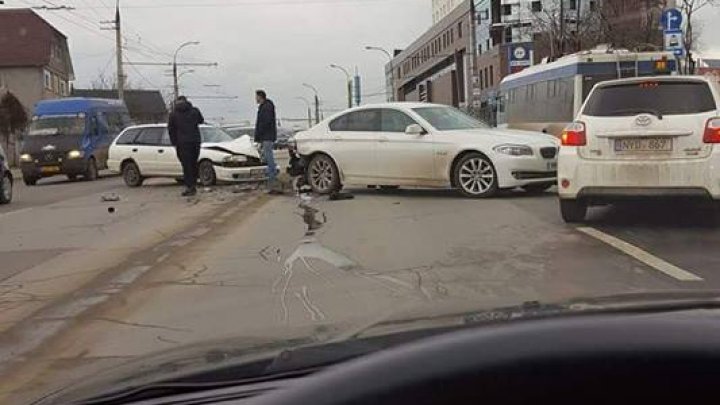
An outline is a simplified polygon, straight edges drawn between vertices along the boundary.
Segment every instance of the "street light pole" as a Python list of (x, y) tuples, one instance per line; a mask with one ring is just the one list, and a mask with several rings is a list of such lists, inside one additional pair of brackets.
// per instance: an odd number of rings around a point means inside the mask
[(312, 90), (314, 92), (315, 110), (315, 118), (316, 124), (319, 124), (320, 120), (320, 105), (318, 93), (317, 89), (313, 86), (309, 84), (303, 82), (303, 86), (308, 88)]
[(383, 53), (388, 57), (391, 74), (391, 88), (392, 90), (390, 96), (390, 102), (395, 101), (395, 79), (393, 63), (393, 57), (391, 53), (385, 49), (380, 47), (372, 46), (366, 46), (365, 49), (370, 50), (379, 51)]
[(178, 75), (178, 71), (177, 56), (180, 50), (187, 46), (194, 45), (199, 45), (199, 41), (189, 41), (182, 44), (175, 50), (173, 58), (173, 77), (174, 81), (173, 83), (174, 97), (175, 101), (179, 96)]
[(347, 83), (348, 108), (352, 108), (353, 104), (352, 97), (352, 77), (348, 70), (341, 66), (334, 64), (332, 64), (328, 67), (340, 70), (346, 75)]
[(312, 123), (312, 113), (311, 102), (304, 97), (300, 96), (295, 98), (305, 102), (307, 108), (308, 128), (310, 128), (313, 126)]

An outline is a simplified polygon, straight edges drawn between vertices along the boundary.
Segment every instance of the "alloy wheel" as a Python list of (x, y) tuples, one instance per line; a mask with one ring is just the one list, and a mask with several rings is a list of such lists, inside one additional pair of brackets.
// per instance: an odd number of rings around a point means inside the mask
[(467, 194), (479, 196), (486, 193), (494, 187), (495, 179), (495, 172), (493, 166), (482, 157), (478, 156), (465, 160), (459, 170), (459, 184)]

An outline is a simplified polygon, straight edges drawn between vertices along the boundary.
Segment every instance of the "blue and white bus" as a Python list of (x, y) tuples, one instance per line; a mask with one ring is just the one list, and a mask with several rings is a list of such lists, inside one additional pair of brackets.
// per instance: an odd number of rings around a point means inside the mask
[(504, 78), (500, 85), (498, 105), (498, 124), (513, 128), (547, 132), (559, 136), (565, 126), (574, 119), (593, 86), (600, 82), (618, 78), (675, 74), (678, 68), (673, 53), (663, 52), (649, 52), (635, 53), (624, 50), (591, 50), (566, 56), (553, 62), (536, 65)]

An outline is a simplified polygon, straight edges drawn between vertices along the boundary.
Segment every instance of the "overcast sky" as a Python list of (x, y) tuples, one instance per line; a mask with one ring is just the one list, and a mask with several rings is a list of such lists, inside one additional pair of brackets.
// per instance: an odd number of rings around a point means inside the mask
[[(301, 85), (306, 82), (317, 86), (325, 109), (339, 109), (346, 105), (345, 77), (340, 71), (329, 69), (328, 64), (335, 63), (353, 69), (357, 66), (363, 79), (362, 90), (365, 102), (384, 101), (383, 66), (388, 59), (382, 53), (363, 50), (366, 45), (380, 46), (388, 49), (405, 47), (431, 26), (431, 0), (121, 0), (121, 5), (127, 60), (139, 62), (169, 62), (176, 47), (185, 41), (200, 41), (200, 45), (185, 48), (180, 53), (179, 62), (218, 62), (218, 67), (198, 67), (180, 79), (181, 92), (190, 96), (238, 96), (237, 100), (193, 100), (209, 118), (224, 117), (230, 121), (254, 118), (254, 89), (263, 88), (276, 103), (282, 117), (306, 117), (306, 106), (297, 96), (312, 97), (312, 92)], [(102, 73), (109, 77), (114, 76), (114, 31), (100, 31), (99, 21), (114, 19), (114, 0), (5, 0), (6, 7), (50, 5), (75, 7), (75, 11), (38, 11), (68, 37), (76, 75), (75, 87), (87, 87)], [(172, 81), (167, 66), (135, 66), (125, 68), (131, 85), (144, 88), (158, 88), (168, 95)], [(720, 55), (720, 25), (709, 23), (720, 17), (720, 10), (707, 8), (702, 11), (702, 47)]]

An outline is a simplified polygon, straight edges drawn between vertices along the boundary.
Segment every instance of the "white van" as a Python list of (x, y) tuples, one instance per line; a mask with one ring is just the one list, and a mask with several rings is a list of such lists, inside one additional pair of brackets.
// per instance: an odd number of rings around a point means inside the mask
[(593, 89), (574, 122), (564, 130), (558, 163), (558, 177), (561, 212), (565, 222), (576, 222), (584, 220), (588, 206), (632, 198), (694, 198), (720, 201), (720, 148), (714, 145), (720, 143), (720, 113), (718, 109), (719, 92), (716, 83), (706, 77), (692, 76), (662, 76), (614, 80), (600, 83)]

